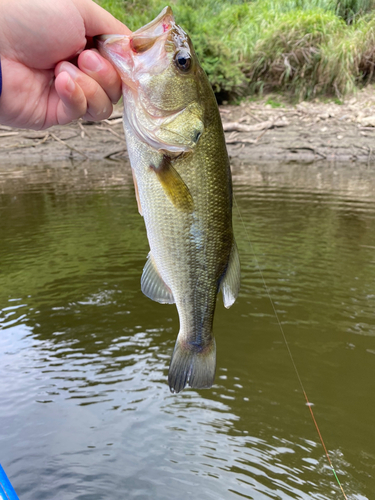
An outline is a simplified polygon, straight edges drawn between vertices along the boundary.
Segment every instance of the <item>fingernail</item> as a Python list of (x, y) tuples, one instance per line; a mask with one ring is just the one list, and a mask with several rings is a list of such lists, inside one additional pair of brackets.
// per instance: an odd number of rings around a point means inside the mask
[(59, 72), (66, 72), (71, 76), (73, 80), (76, 79), (78, 73), (78, 69), (74, 66), (71, 64), (67, 62), (63, 62), (60, 67)]
[(85, 53), (81, 63), (83, 69), (85, 69), (91, 72), (98, 72), (103, 66), (102, 60), (100, 58), (94, 51), (90, 50), (89, 50), (85, 52)]
[(67, 90), (72, 93), (75, 89), (75, 84), (71, 77), (69, 76), (68, 80), (67, 78), (66, 86)]

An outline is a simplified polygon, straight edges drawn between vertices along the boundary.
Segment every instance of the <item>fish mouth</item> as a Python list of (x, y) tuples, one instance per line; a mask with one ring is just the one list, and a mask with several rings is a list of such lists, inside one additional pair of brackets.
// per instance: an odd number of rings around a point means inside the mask
[(175, 23), (173, 13), (171, 7), (167, 6), (161, 12), (156, 18), (149, 23), (139, 29), (135, 32), (133, 34), (134, 37), (149, 35), (155, 36), (159, 36), (164, 33), (170, 30)]
[[(137, 45), (141, 46), (141, 51), (147, 50), (142, 47), (142, 41), (150, 43), (155, 40), (161, 35), (167, 32), (175, 25), (174, 16), (171, 7), (166, 6), (156, 18), (130, 35), (99, 35), (93, 38), (97, 48), (102, 48), (102, 46), (115, 44), (122, 41), (124, 38), (128, 38), (133, 41), (132, 45), (136, 47)], [(135, 50), (133, 51), (137, 52), (139, 51)]]
[(111, 62), (118, 72), (124, 84), (125, 84), (132, 88), (136, 88), (132, 78), (133, 63), (130, 45), (131, 36), (125, 35), (101, 35), (94, 38), (95, 47), (97, 48), (100, 54), (110, 62)]
[[(121, 77), (124, 84), (131, 88), (136, 89), (136, 73), (144, 68), (150, 67), (149, 61), (153, 62), (157, 58), (163, 59), (164, 42), (167, 40), (172, 29), (176, 26), (172, 10), (168, 5), (162, 11), (156, 18), (130, 35), (101, 35), (94, 37), (94, 43), (99, 52), (115, 66)], [(135, 55), (139, 55), (139, 58), (134, 58)], [(149, 51), (149, 55), (145, 54)]]

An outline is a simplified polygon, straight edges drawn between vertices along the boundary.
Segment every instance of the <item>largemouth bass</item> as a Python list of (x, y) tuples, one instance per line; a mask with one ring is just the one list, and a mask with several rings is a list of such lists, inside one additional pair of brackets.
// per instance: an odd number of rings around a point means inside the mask
[(157, 18), (129, 36), (107, 35), (98, 38), (99, 51), (117, 68), (123, 83), (124, 115), (124, 128), (133, 175), (139, 211), (144, 218), (150, 247), (150, 252), (142, 274), (141, 289), (146, 296), (160, 303), (176, 304), (180, 321), (180, 329), (170, 364), (168, 381), (172, 392), (179, 392), (188, 384), (194, 388), (210, 388), (214, 382), (216, 362), (216, 345), (212, 330), (217, 294), (221, 289), (225, 306), (230, 307), (236, 299), (240, 284), (240, 264), (232, 227), (232, 191), (231, 174), (221, 121), (215, 98), (207, 77), (199, 64), (189, 37), (175, 22), (171, 8), (167, 6)]

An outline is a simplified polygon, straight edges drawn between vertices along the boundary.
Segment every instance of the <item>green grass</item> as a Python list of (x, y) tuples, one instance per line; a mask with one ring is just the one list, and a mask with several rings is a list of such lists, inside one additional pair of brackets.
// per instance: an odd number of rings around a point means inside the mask
[(271, 97), (270, 97), (265, 101), (265, 105), (268, 105), (272, 107), (270, 108), (277, 108), (284, 107), (285, 105), (277, 100), (276, 100)]
[[(233, 0), (171, 0), (170, 4), (174, 12), (176, 20), (190, 35), (199, 59), (210, 80), (213, 88), (220, 98), (236, 100), (240, 97), (267, 92), (282, 92), (293, 98), (302, 99), (320, 95), (335, 96), (340, 99), (345, 95), (374, 80), (375, 50), (375, 0), (255, 0), (251, 1)], [(101, 5), (134, 30), (145, 24), (155, 17), (166, 4), (165, 0), (97, 0)]]

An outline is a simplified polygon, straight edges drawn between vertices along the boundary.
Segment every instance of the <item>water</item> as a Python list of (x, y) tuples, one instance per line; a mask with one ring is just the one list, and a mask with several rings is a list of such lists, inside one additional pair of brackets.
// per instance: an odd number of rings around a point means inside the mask
[(138, 215), (127, 165), (86, 165), (82, 166), (2, 167), (0, 179), (0, 459), (21, 500), (178, 499), (343, 499), (329, 468), (257, 267), (261, 267), (291, 350), (334, 465), (349, 499), (363, 500), (375, 497), (375, 175), (367, 167), (235, 165), (234, 172), (235, 194), (244, 224), (235, 209), (234, 222), (242, 263), (242, 289), (234, 307), (225, 311), (220, 296), (214, 324), (218, 352), (216, 385), (209, 391), (188, 390), (173, 396), (167, 386), (168, 365), (179, 326), (175, 307), (152, 302), (140, 292), (140, 276), (149, 249), (142, 218)]

